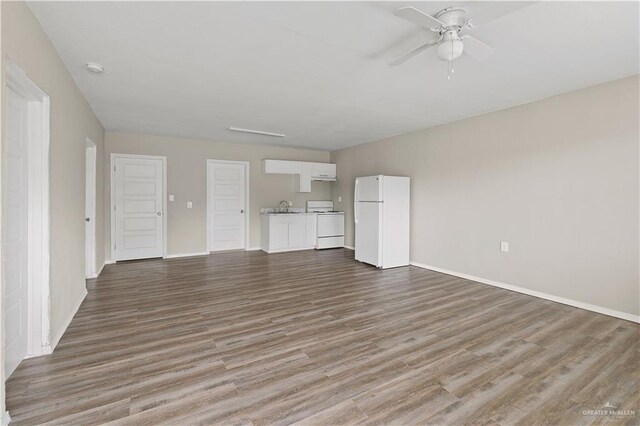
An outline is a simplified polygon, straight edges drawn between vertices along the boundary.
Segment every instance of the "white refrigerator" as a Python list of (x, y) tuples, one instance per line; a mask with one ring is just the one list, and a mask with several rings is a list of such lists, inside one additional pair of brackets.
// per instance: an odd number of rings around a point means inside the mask
[(410, 177), (402, 177), (378, 175), (374, 176), (356, 178), (355, 184), (354, 209), (355, 231), (355, 259), (361, 262), (367, 263), (383, 269), (409, 265), (410, 211)]

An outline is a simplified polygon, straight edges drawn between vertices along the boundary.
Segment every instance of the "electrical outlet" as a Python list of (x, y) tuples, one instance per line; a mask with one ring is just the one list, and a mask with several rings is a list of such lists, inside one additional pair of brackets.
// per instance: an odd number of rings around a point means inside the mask
[(509, 243), (507, 242), (501, 242), (500, 244), (500, 248), (501, 252), (509, 253)]
[(170, 194), (169, 197), (169, 201), (171, 202), (175, 201), (173, 200), (175, 199), (173, 194)]
[(187, 203), (187, 208), (190, 209), (191, 209), (193, 205), (191, 201), (190, 201), (188, 202)]
[(338, 196), (338, 202), (341, 203), (342, 201), (342, 197), (340, 196)]

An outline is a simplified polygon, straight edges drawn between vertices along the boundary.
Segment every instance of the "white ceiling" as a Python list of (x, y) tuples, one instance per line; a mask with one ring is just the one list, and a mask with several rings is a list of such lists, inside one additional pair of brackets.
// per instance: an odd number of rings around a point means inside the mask
[[(167, 135), (235, 142), (251, 142), (333, 150), (436, 125), (638, 73), (639, 69), (639, 2), (540, 2), (477, 29), (473, 35), (497, 49), (487, 62), (478, 62), (465, 55), (455, 62), (454, 78), (447, 80), (447, 64), (438, 59), (433, 49), (396, 68), (386, 64), (430, 37), (429, 32), (393, 15), (398, 7), (411, 5), (431, 14), (453, 4), (464, 6), (472, 14), (493, 4), (486, 2), (229, 2), (204, 3), (152, 2), (30, 2), (29, 4), (106, 130)], [(228, 125), (287, 134), (285, 139), (229, 132)], [(89, 74), (83, 66), (88, 61), (100, 62), (106, 70), (102, 75)]]

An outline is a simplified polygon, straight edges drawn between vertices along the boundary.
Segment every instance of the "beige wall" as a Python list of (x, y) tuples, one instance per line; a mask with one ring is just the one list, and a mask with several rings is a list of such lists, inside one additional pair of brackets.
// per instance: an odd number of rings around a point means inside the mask
[[(406, 175), (412, 178), (411, 260), (417, 262), (636, 315), (640, 314), (639, 249), (639, 77), (635, 76), (524, 105), (332, 153), (331, 160), (337, 163), (340, 179), (332, 185), (332, 198), (343, 197), (339, 207), (347, 211), (346, 243), (353, 246), (353, 185), (355, 177), (375, 174)], [(510, 242), (510, 254), (500, 253), (500, 241)]]
[[(307, 161), (328, 162), (330, 153), (322, 151), (308, 150), (259, 145), (239, 144), (147, 135), (124, 134), (107, 132), (106, 136), (105, 179), (109, 181), (109, 158), (111, 153), (141, 154), (167, 156), (168, 194), (175, 195), (175, 201), (168, 203), (167, 221), (168, 231), (168, 255), (206, 252), (206, 159), (250, 161), (250, 248), (260, 247), (260, 221), (259, 212), (261, 207), (275, 207), (280, 200), (292, 200), (295, 207), (304, 207), (307, 200), (325, 200), (330, 198), (330, 187), (328, 182), (312, 182), (312, 193), (295, 193), (295, 177), (288, 175), (265, 175), (262, 171), (262, 160), (266, 158)], [(109, 219), (110, 189), (108, 184), (105, 190), (105, 202), (107, 218), (105, 225), (105, 249), (110, 255), (110, 224)], [(186, 209), (187, 200), (193, 202), (193, 209)]]
[[(51, 105), (50, 128), (50, 164), (51, 256), (50, 260), (51, 312), (51, 336), (55, 337), (62, 328), (85, 289), (85, 268), (83, 260), (85, 256), (85, 138), (89, 138), (97, 145), (99, 169), (97, 186), (98, 212), (96, 223), (97, 229), (103, 229), (104, 211), (102, 190), (103, 186), (102, 175), (104, 130), (72, 79), (56, 51), (25, 2), (1, 2), (2, 12), (2, 46), (3, 66), (6, 66), (5, 55), (25, 71), (29, 78), (50, 96)], [(104, 256), (102, 233), (97, 231), (98, 265), (102, 264)]]

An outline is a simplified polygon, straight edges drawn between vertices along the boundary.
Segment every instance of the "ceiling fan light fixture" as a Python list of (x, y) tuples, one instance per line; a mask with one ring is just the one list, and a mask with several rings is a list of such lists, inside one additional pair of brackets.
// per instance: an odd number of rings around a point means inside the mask
[(463, 52), (464, 48), (464, 44), (462, 40), (458, 39), (451, 39), (447, 40), (443, 40), (438, 46), (437, 49), (437, 53), (439, 58), (444, 61), (451, 61), (461, 56)]

